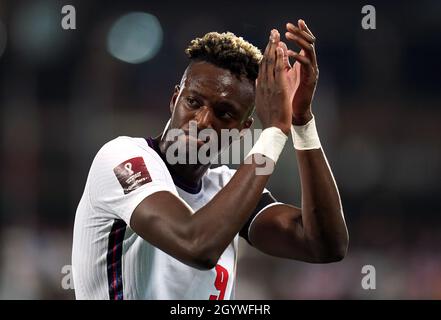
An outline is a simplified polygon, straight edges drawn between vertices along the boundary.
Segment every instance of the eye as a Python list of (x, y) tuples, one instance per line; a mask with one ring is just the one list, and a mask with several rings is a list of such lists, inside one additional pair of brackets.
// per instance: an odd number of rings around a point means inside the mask
[(188, 97), (186, 98), (187, 104), (188, 106), (192, 108), (196, 108), (200, 107), (201, 104), (200, 103), (198, 100), (192, 97)]
[(227, 111), (224, 111), (220, 110), (222, 111), (217, 111), (216, 114), (217, 117), (224, 120), (229, 120), (234, 118), (234, 116), (231, 112)]

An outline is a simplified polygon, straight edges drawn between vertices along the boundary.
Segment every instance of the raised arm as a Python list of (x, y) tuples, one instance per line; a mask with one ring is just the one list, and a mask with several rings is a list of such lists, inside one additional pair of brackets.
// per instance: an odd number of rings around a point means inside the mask
[[(286, 79), (290, 83), (289, 92), (291, 93), (293, 114), (292, 123), (299, 132), (297, 139), (304, 139), (304, 145), (296, 148), (297, 163), (301, 182), (302, 201), (301, 208), (287, 205), (276, 205), (267, 209), (258, 216), (250, 227), (250, 241), (254, 246), (262, 251), (272, 255), (310, 262), (321, 263), (341, 260), (346, 254), (348, 243), (348, 235), (339, 194), (332, 172), (317, 136), (301, 137), (302, 131), (306, 130), (305, 125), (311, 126), (314, 120), (311, 110), (311, 105), (318, 78), (318, 69), (314, 43), (315, 38), (302, 19), (298, 21), (298, 26), (287, 24), (286, 38), (295, 42), (301, 49), (300, 54), (288, 49), (284, 43), (280, 42), (278, 46), (284, 50), (285, 72)], [(288, 56), (294, 57), (296, 61), (292, 68), (289, 62)]]

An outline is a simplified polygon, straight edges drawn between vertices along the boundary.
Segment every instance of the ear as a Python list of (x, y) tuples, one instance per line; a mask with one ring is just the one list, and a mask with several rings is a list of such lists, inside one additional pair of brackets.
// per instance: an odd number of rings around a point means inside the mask
[(243, 129), (249, 129), (252, 125), (254, 123), (254, 119), (251, 117), (250, 117), (244, 122)]
[(253, 124), (254, 120), (252, 117), (249, 117), (244, 123), (242, 130), (240, 132), (240, 139), (242, 139), (247, 133), (250, 129), (251, 125)]
[(180, 86), (178, 85), (176, 85), (174, 89), (174, 92), (171, 99), (170, 104), (170, 110), (171, 114), (173, 113), (176, 102), (180, 92)]

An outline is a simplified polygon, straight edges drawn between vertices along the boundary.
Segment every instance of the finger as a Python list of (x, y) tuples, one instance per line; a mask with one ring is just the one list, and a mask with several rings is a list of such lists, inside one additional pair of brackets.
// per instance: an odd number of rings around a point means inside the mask
[[(303, 19), (299, 19), (298, 21), (298, 25), (300, 29), (301, 29), (305, 32), (306, 32), (315, 39), (317, 39), (316, 38), (312, 32), (308, 27), (306, 23)], [(317, 67), (317, 62), (315, 50), (315, 46), (314, 49), (314, 53), (312, 57), (310, 57), (314, 65)]]
[(279, 45), (276, 49), (276, 55), (277, 57), (275, 69), (275, 78), (282, 81), (286, 78), (283, 77), (283, 73), (285, 70), (284, 51)]
[(288, 56), (292, 57), (298, 62), (302, 65), (309, 68), (312, 68), (312, 63), (310, 59), (306, 56), (300, 54), (294, 51), (290, 50), (288, 50)]
[(280, 40), (280, 36), (279, 32), (275, 29), (274, 28), (271, 32), (270, 41), (270, 45), (269, 50), (266, 57), (266, 67), (267, 79), (274, 79), (275, 73), (275, 66), (277, 58), (276, 51), (276, 49)]
[(291, 23), (287, 23), (286, 25), (287, 31), (288, 31), (304, 39), (308, 42), (312, 44), (315, 43), (316, 39), (315, 37), (304, 30), (296, 26)]
[(269, 37), (269, 40), (266, 47), (262, 58), (260, 63), (259, 70), (258, 78), (262, 80), (266, 80), (267, 79), (268, 71), (268, 59), (270, 55), (271, 49), (274, 44), (273, 34), (273, 30), (272, 30)]
[(286, 35), (286, 38), (295, 42), (305, 53), (305, 54), (313, 63), (315, 65), (317, 64), (314, 44), (312, 44), (308, 42), (304, 39), (290, 32), (286, 32), (285, 37)]
[(262, 78), (261, 79), (265, 76), (266, 76), (266, 66), (267, 54), (269, 50), (271, 43), (271, 39), (270, 39), (265, 49), (264, 53), (260, 62), (259, 69), (258, 78)]
[[(259, 68), (258, 72), (257, 79), (262, 79), (264, 72), (265, 59), (263, 55), (259, 63)], [(257, 81), (256, 84), (257, 86)]]
[(286, 32), (285, 37), (290, 40), (295, 42), (298, 46), (306, 52), (306, 54), (310, 54), (314, 53), (314, 45), (308, 42), (304, 39), (290, 32)]
[(270, 51), (271, 46), (273, 41), (272, 40), (272, 34), (270, 33), (269, 39), (267, 45), (263, 54), (263, 56), (267, 56), (269, 51)]
[(289, 62), (289, 57), (287, 53), (288, 49), (286, 44), (282, 41), (280, 41), (278, 46), (281, 48), (282, 48), (284, 54), (283, 57), (284, 66), (286, 69), (290, 69), (291, 67), (290, 60)]
[(259, 73), (259, 77), (266, 77), (267, 73), (267, 65), (268, 55), (271, 49), (271, 47), (273, 44), (272, 32), (271, 31), (269, 38), (269, 40), (266, 47), (261, 60), (260, 64)]
[(315, 39), (315, 37), (308, 27), (303, 19), (299, 19), (298, 22), (298, 24), (299, 28), (306, 32), (310, 35)]

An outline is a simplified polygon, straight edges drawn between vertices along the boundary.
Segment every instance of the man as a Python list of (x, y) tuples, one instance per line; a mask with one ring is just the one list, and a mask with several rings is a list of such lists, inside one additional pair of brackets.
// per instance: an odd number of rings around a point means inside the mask
[[(256, 248), (271, 255), (315, 263), (323, 263), (341, 260), (346, 255), (348, 236), (337, 187), (317, 136), (311, 104), (318, 77), (318, 70), (314, 46), (315, 38), (302, 19), (296, 25), (287, 23), (285, 37), (302, 48), (299, 53), (289, 50), (276, 29), (271, 31), (270, 39), (263, 56), (257, 48), (230, 33), (210, 33), (193, 41), (186, 50), (190, 63), (183, 76), (180, 86), (176, 86), (170, 104), (171, 120), (162, 135), (153, 139), (120, 137), (105, 144), (97, 154), (91, 166), (84, 192), (76, 213), (72, 258), (75, 291), (77, 299), (229, 299), (233, 297), (239, 234)], [(264, 130), (245, 160), (235, 172), (223, 166), (210, 170), (210, 163), (171, 163), (167, 150), (180, 141), (185, 145), (196, 144), (198, 150), (209, 142), (190, 135), (190, 124), (195, 122), (198, 132), (208, 128), (217, 134), (226, 129), (248, 130), (253, 122), (251, 116), (254, 106)], [(275, 164), (291, 130), (293, 135), (302, 189), (302, 208), (277, 202), (265, 187), (272, 171), (256, 174), (266, 164)], [(175, 139), (166, 139), (171, 129), (180, 129), (185, 133)], [(288, 57), (293, 57), (296, 61), (292, 67)]]

